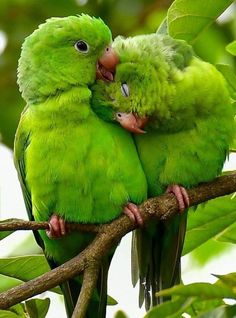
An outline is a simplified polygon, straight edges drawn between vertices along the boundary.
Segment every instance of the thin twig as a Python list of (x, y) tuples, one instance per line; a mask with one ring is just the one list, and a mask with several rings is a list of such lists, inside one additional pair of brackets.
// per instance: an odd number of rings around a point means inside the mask
[[(137, 227), (127, 216), (123, 215), (111, 223), (101, 226), (97, 235), (91, 244), (77, 256), (49, 272), (0, 294), (0, 309), (5, 309), (9, 307), (52, 288), (67, 280), (76, 276), (83, 271), (92, 260), (100, 263), (102, 259), (113, 246), (118, 243), (123, 236)], [(192, 206), (217, 197), (229, 194), (236, 191), (236, 172), (232, 174), (220, 177), (210, 183), (203, 184), (193, 189), (188, 190), (188, 194), (190, 199), (190, 205)], [(178, 205), (175, 197), (171, 194), (166, 194), (158, 197), (149, 199), (140, 206), (140, 212), (145, 223), (152, 218), (166, 219), (178, 213)]]
[(72, 316), (71, 318), (83, 318), (85, 317), (89, 302), (92, 296), (92, 294), (96, 285), (99, 273), (100, 264), (98, 263), (91, 262), (88, 267), (84, 270), (83, 278), (83, 282), (82, 286), (77, 303)]
[[(0, 231), (7, 231), (26, 230), (45, 230), (49, 229), (49, 225), (48, 222), (44, 222), (28, 221), (20, 219), (14, 218), (16, 219), (9, 219), (5, 220), (0, 223)], [(100, 225), (90, 224), (81, 224), (69, 222), (65, 224), (68, 230), (73, 231), (90, 232), (97, 233), (99, 230)]]

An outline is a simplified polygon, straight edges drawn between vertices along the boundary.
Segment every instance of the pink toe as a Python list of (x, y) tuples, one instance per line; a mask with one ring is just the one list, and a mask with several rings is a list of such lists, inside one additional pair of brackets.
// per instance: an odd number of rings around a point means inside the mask
[(132, 221), (140, 225), (143, 225), (143, 221), (141, 216), (140, 213), (138, 206), (131, 202), (128, 202), (123, 211), (130, 219)]
[(49, 230), (46, 231), (47, 235), (50, 239), (57, 238), (59, 238), (65, 235), (66, 233), (66, 224), (64, 219), (60, 217), (56, 214), (53, 214), (50, 219), (49, 222)]
[(185, 188), (176, 184), (175, 184), (168, 186), (166, 190), (166, 193), (173, 193), (175, 196), (177, 200), (179, 207), (179, 211), (182, 212), (188, 207), (190, 203), (189, 200), (188, 194)]
[(124, 214), (128, 216), (131, 221), (135, 222), (135, 217), (131, 211), (128, 207), (125, 207), (123, 211)]

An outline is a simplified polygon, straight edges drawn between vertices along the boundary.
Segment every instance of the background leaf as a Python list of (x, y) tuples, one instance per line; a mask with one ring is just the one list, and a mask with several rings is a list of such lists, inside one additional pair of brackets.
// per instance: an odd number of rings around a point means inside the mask
[(107, 305), (112, 306), (119, 304), (118, 303), (114, 298), (109, 295), (107, 295)]
[(205, 283), (192, 283), (194, 284), (182, 285), (177, 285), (171, 288), (164, 290), (161, 291), (156, 294), (159, 296), (183, 296), (192, 297), (197, 296), (203, 299), (225, 298), (229, 298), (236, 299), (236, 291), (222, 284), (219, 286), (215, 284)]
[(128, 318), (128, 317), (123, 311), (119, 310), (120, 311), (117, 311), (114, 317), (115, 318)]
[[(0, 241), (8, 236), (14, 232), (15, 231), (0, 231)], [(13, 221), (16, 220), (12, 218), (10, 219), (2, 220), (1, 219), (0, 224)]]
[(31, 318), (45, 318), (49, 308), (50, 303), (50, 299), (48, 298), (44, 299), (32, 299), (25, 302), (25, 305), (27, 312)]
[(200, 318), (235, 318), (236, 316), (236, 305), (232, 306), (228, 306), (224, 305), (211, 311), (209, 311), (205, 313), (201, 314), (196, 317)]
[(214, 274), (215, 277), (219, 278), (219, 279), (215, 284), (219, 285), (222, 284), (222, 283), (231, 287), (236, 287), (236, 273), (228, 273), (230, 274), (222, 275), (216, 275)]
[(0, 310), (0, 318), (19, 318), (19, 317), (23, 318), (27, 318), (26, 315), (19, 315), (9, 310)]
[(0, 310), (0, 318), (28, 318), (28, 317), (24, 309), (24, 305), (22, 304), (18, 304), (14, 306), (13, 306), (6, 310)]
[(216, 238), (218, 241), (225, 242), (229, 242), (235, 244), (236, 244), (236, 223), (233, 223), (233, 224), (223, 231), (223, 232), (216, 236)]
[(226, 50), (231, 54), (235, 56), (236, 56), (236, 41), (233, 41), (233, 42), (227, 45)]
[(0, 292), (1, 292), (5, 291), (22, 283), (22, 281), (18, 279), (12, 278), (11, 277), (0, 274), (0, 282), (1, 280), (0, 287)]
[[(0, 274), (4, 275), (7, 277), (19, 280), (19, 283), (28, 281), (45, 273), (49, 271), (50, 269), (44, 255), (32, 255), (28, 256), (23, 256), (6, 258), (0, 259)], [(55, 292), (61, 294), (60, 288), (58, 287), (51, 290)], [(9, 283), (14, 283), (19, 284), (16, 280)]]
[(184, 246), (183, 255), (187, 254), (208, 240), (217, 236), (224, 231), (234, 223), (236, 219), (236, 199), (229, 195), (212, 200), (198, 206), (195, 212), (190, 212), (188, 216), (188, 223), (185, 242)]
[(169, 301), (168, 301), (160, 305), (153, 308), (146, 314), (144, 318), (155, 318), (159, 317), (164, 318), (174, 318), (181, 317), (181, 314), (185, 312), (189, 306), (191, 306), (194, 301), (194, 298), (179, 297)]
[(191, 43), (193, 43), (199, 35), (202, 32), (213, 23), (218, 16), (234, 1), (232, 0), (196, 0), (192, 1), (186, 0), (175, 0), (169, 9), (167, 17), (169, 34), (175, 38), (183, 39)]
[(232, 98), (235, 99), (236, 99), (236, 75), (232, 66), (224, 64), (217, 64), (216, 67), (222, 74), (225, 78), (228, 84), (228, 87)]

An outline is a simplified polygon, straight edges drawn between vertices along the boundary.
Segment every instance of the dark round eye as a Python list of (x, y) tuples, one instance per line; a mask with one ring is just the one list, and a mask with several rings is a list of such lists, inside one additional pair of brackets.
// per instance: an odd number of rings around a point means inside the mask
[(122, 114), (121, 113), (117, 113), (117, 117), (121, 118), (122, 116)]
[(89, 51), (89, 47), (87, 43), (84, 41), (80, 40), (76, 42), (74, 46), (76, 50), (80, 51), (78, 52), (87, 53)]

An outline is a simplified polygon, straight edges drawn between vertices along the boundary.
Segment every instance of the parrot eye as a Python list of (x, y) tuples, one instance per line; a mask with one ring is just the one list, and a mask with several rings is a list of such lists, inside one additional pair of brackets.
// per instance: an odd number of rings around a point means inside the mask
[(130, 96), (129, 87), (126, 83), (122, 83), (121, 88), (121, 92), (124, 97), (129, 97)]
[(81, 40), (80, 40), (76, 42), (74, 46), (76, 50), (80, 51), (78, 52), (87, 53), (89, 51), (89, 47), (87, 43)]

